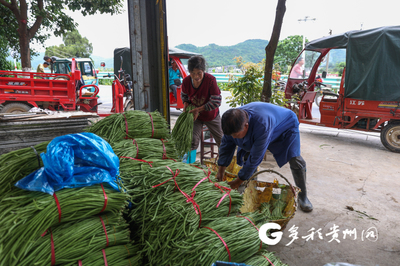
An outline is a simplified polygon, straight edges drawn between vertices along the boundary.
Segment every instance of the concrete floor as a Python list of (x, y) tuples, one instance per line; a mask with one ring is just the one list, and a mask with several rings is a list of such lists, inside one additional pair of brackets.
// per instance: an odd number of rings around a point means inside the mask
[[(400, 265), (400, 195), (398, 191), (400, 186), (400, 154), (393, 153), (385, 149), (380, 141), (379, 134), (333, 129), (301, 124), (300, 129), (301, 135), (302, 155), (307, 163), (307, 182), (309, 198), (315, 209), (310, 213), (304, 213), (299, 209), (283, 231), (283, 237), (277, 245), (268, 247), (270, 251), (275, 251), (282, 261), (289, 265), (302, 266), (319, 266), (341, 262), (357, 265), (367, 266)], [(267, 156), (267, 160), (260, 165), (260, 169), (273, 169), (288, 178), (289, 182), (294, 182), (288, 164), (279, 169), (272, 156)], [(274, 178), (262, 173), (259, 178), (267, 180)], [(171, 115), (171, 125), (176, 120), (177, 116)], [(297, 230), (289, 230), (296, 226)]]
[[(385, 149), (381, 143), (378, 134), (368, 134), (361, 132), (338, 130), (300, 124), (302, 155), (307, 163), (307, 183), (309, 198), (315, 209), (310, 213), (305, 213), (298, 209), (294, 217), (283, 232), (283, 239), (275, 246), (271, 246), (270, 250), (275, 251), (286, 264), (299, 266), (306, 265), (324, 265), (328, 263), (343, 262), (360, 265), (389, 265), (400, 265), (400, 195), (398, 191), (400, 186), (400, 154), (393, 153)], [(271, 168), (279, 172), (288, 178), (289, 182), (294, 182), (288, 164), (279, 169), (273, 158), (269, 157), (260, 167), (265, 168)], [(298, 239), (289, 231), (293, 226), (297, 227)], [(317, 237), (319, 228), (323, 239)], [(307, 237), (314, 231), (314, 239)], [(357, 233), (352, 235), (345, 233), (350, 231)], [(352, 207), (354, 211), (348, 210), (346, 206)]]

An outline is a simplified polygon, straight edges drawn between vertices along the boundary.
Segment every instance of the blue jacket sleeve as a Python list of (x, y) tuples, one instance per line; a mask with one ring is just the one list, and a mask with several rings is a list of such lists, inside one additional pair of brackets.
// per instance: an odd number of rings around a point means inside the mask
[(219, 150), (219, 156), (218, 165), (220, 166), (224, 166), (228, 167), (231, 162), (236, 148), (236, 144), (231, 136), (228, 136), (224, 135), (222, 139), (221, 144)]
[(250, 151), (250, 154), (239, 173), (238, 174), (239, 179), (244, 180), (248, 180), (253, 174), (258, 166), (262, 161), (269, 145), (271, 136), (271, 131), (269, 130), (263, 130), (263, 132), (261, 135), (257, 136), (257, 138), (254, 142)]

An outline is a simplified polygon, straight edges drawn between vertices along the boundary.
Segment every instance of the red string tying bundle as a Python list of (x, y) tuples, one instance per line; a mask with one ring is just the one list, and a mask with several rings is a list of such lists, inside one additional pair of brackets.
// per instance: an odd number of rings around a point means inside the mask
[(211, 182), (212, 182), (210, 178), (211, 171), (209, 171), (207, 176), (200, 180), (192, 189), (192, 191), (194, 191), (198, 185), (204, 181), (204, 180), (208, 179), (210, 183)]
[(162, 143), (163, 148), (163, 152), (162, 159), (166, 159), (167, 158), (166, 154), (166, 150), (165, 146), (164, 141), (163, 139), (160, 139)]
[(262, 255), (263, 257), (267, 259), (272, 266), (275, 266), (266, 256)]
[(217, 183), (214, 183), (215, 186), (219, 189), (220, 189), (221, 192), (224, 193), (223, 197), (220, 199), (216, 207), (217, 208), (218, 208), (223, 199), (227, 196), (229, 196), (230, 201), (229, 206), (228, 216), (229, 216), (231, 209), (232, 200), (230, 194), (231, 189), (220, 185), (220, 184), (216, 182)]
[(136, 157), (135, 158), (137, 159), (139, 155), (139, 148), (137, 143), (135, 139), (134, 138), (132, 143), (136, 145)]
[(61, 216), (62, 214), (60, 205), (57, 197), (55, 191), (53, 195), (53, 196), (55, 200), (58, 210), (59, 216), (59, 222), (61, 222)]
[(103, 257), (105, 265), (105, 266), (109, 266), (108, 265), (106, 257), (106, 254), (104, 249), (102, 249)]
[(108, 237), (107, 232), (104, 221), (103, 220), (100, 215), (99, 217), (101, 222), (105, 233), (106, 239), (106, 247), (110, 246), (109, 245), (109, 241)]
[(104, 205), (101, 211), (100, 212), (100, 213), (104, 211), (105, 210), (107, 206), (108, 198), (104, 189), (103, 184), (100, 184), (103, 191), (104, 196), (105, 200)]
[(202, 228), (206, 228), (210, 230), (216, 234), (220, 239), (224, 245), (228, 253), (229, 257), (229, 262), (231, 262), (231, 256), (230, 251), (226, 243), (220, 235), (214, 230), (208, 227), (204, 227)]
[[(239, 217), (244, 218), (250, 222), (257, 230), (258, 232), (259, 230), (259, 229), (248, 217), (242, 216), (236, 216)], [(263, 249), (262, 248), (262, 241), (260, 241), (260, 249), (259, 250)]]
[(133, 158), (131, 157), (122, 156), (119, 158), (124, 158), (138, 161), (147, 163), (151, 166), (149, 167), (152, 167), (151, 163), (154, 163), (152, 161), (148, 161), (140, 159)]
[(201, 214), (200, 207), (196, 202), (194, 199), (195, 193), (195, 191), (192, 192), (191, 196), (188, 195), (188, 194), (181, 190), (176, 180), (176, 178), (180, 172), (179, 169), (176, 169), (175, 174), (174, 173), (168, 166), (164, 166), (172, 173), (173, 177), (157, 185), (152, 186), (152, 188), (154, 188), (162, 185), (166, 183), (171, 180), (174, 180), (175, 186), (181, 193), (181, 194), (185, 196), (187, 200), (185, 201), (192, 204), (197, 215), (199, 215), (199, 229), (201, 225)]
[(153, 119), (150, 113), (148, 112), (147, 112), (149, 115), (151, 120), (152, 132), (151, 138), (153, 138), (154, 134), (154, 128)]

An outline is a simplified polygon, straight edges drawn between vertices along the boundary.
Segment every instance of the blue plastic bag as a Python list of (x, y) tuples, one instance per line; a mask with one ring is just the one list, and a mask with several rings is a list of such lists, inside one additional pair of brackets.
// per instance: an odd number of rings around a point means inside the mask
[(25, 190), (46, 192), (52, 195), (54, 192), (64, 188), (69, 188), (82, 187), (105, 182), (109, 184), (113, 189), (119, 190), (116, 182), (119, 171), (119, 160), (108, 143), (103, 139), (92, 133), (80, 133), (66, 135), (54, 138), (47, 146), (47, 152), (40, 155), (45, 166), (20, 180), (15, 185), (20, 188)]

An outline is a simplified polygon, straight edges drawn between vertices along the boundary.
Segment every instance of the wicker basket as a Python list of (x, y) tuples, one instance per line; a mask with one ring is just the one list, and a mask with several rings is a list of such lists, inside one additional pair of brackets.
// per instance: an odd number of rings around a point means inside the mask
[[(248, 180), (243, 183), (246, 187), (243, 197), (244, 201), (244, 204), (241, 210), (242, 213), (255, 211), (259, 208), (261, 204), (265, 202), (273, 204), (273, 201), (278, 200), (273, 197), (273, 191), (278, 192), (280, 191), (281, 195), (285, 195), (286, 206), (282, 213), (285, 219), (274, 220), (270, 221), (276, 223), (281, 226), (281, 231), (283, 231), (288, 223), (294, 216), (297, 209), (297, 197), (300, 190), (298, 187), (292, 185), (284, 176), (277, 172), (269, 169), (270, 170), (264, 170), (254, 173)], [(280, 177), (286, 181), (288, 185), (279, 185), (277, 181), (271, 183), (262, 181), (253, 180), (256, 176), (262, 173), (266, 173), (266, 172), (278, 175)]]

